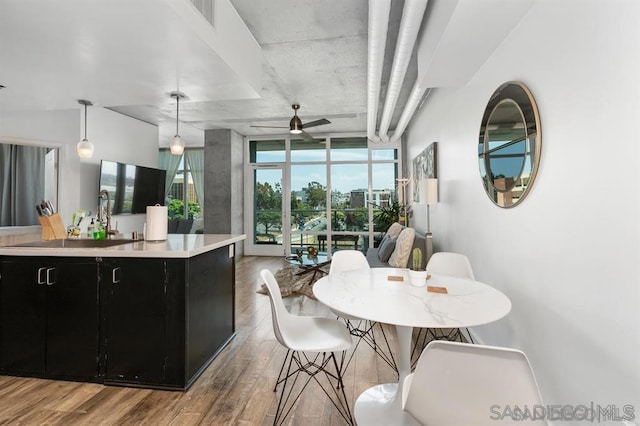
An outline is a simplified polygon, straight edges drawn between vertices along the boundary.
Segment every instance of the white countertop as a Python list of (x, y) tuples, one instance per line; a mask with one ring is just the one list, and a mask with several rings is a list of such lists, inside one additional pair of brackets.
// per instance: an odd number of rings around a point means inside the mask
[(26, 234), (22, 235), (8, 235), (0, 236), (0, 256), (43, 256), (66, 257), (121, 257), (144, 258), (189, 258), (218, 248), (227, 246), (246, 239), (246, 235), (242, 234), (169, 234), (166, 241), (146, 241), (142, 240), (108, 247), (30, 247), (26, 246), (16, 247), (11, 246), (40, 240), (37, 234)]

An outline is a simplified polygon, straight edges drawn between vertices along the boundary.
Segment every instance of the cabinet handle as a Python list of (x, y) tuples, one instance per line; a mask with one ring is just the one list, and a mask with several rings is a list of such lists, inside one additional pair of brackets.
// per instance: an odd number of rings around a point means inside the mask
[(117, 267), (112, 270), (112, 282), (115, 284), (120, 282), (119, 271), (120, 271), (120, 267)]
[(55, 272), (55, 268), (47, 268), (46, 277), (46, 284), (49, 286), (55, 284), (55, 275), (53, 275), (53, 279), (51, 279), (52, 277), (52, 272)]
[(47, 269), (46, 267), (42, 267), (38, 269), (37, 278), (37, 284), (41, 285), (45, 284), (46, 280), (46, 278), (43, 274)]

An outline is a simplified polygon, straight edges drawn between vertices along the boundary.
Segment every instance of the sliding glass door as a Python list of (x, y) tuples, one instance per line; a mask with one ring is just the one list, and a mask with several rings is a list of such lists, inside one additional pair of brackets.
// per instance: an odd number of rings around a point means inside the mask
[(253, 213), (251, 243), (254, 248), (255, 254), (266, 255), (284, 255), (283, 245), (285, 236), (285, 229), (283, 220), (285, 216), (283, 196), (284, 168), (280, 165), (271, 165), (266, 164), (253, 167)]

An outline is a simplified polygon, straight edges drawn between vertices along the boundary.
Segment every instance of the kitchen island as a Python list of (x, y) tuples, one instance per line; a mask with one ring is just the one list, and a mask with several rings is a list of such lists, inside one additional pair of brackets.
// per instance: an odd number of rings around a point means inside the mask
[(47, 242), (31, 241), (25, 236), (5, 236), (0, 239), (0, 374), (95, 382), (108, 384), (182, 390), (187, 390), (234, 335), (235, 269), (235, 243), (244, 239), (244, 235), (168, 235), (167, 241), (124, 241), (58, 240)]

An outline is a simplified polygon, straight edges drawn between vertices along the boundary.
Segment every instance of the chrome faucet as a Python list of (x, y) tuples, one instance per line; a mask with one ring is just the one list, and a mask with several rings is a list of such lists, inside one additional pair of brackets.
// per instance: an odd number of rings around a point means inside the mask
[[(98, 195), (99, 201), (101, 205), (101, 201), (106, 197), (107, 201), (106, 211), (104, 215), (106, 218), (106, 235), (113, 235), (117, 234), (118, 230), (111, 230), (111, 217), (110, 198), (107, 190), (101, 190)], [(98, 212), (98, 222), (103, 223), (104, 220), (102, 206), (100, 205)]]

